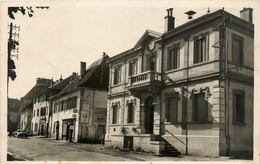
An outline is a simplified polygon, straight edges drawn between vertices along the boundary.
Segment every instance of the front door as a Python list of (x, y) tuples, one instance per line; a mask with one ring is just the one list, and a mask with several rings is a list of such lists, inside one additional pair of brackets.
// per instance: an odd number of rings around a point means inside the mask
[(145, 104), (145, 119), (144, 117), (145, 125), (145, 130), (146, 134), (153, 134), (154, 118), (154, 110), (153, 99), (154, 98), (150, 97), (146, 99)]
[(41, 134), (43, 137), (44, 133), (44, 125), (42, 123), (41, 128)]

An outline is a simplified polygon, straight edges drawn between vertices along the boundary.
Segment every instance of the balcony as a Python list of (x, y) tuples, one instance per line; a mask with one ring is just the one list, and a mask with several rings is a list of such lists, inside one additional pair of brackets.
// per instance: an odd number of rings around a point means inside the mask
[(161, 85), (161, 80), (162, 78), (161, 73), (155, 72), (150, 70), (136, 75), (134, 75), (129, 77), (127, 86), (126, 87), (130, 92), (135, 91), (143, 91), (153, 89), (160, 88), (162, 84)]

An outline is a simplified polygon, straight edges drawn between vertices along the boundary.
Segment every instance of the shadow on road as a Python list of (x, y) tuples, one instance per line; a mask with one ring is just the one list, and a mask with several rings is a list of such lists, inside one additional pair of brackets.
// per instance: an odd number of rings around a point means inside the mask
[(17, 158), (16, 158), (9, 154), (7, 154), (7, 161), (24, 161), (24, 160)]

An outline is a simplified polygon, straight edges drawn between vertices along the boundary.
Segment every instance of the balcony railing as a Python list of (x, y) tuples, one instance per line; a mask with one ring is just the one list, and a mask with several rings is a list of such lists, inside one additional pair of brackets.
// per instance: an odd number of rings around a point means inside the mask
[(147, 71), (142, 73), (141, 73), (137, 75), (133, 75), (129, 77), (129, 81), (128, 86), (130, 86), (140, 84), (148, 83), (150, 82), (161, 81), (161, 73), (156, 72), (152, 71)]

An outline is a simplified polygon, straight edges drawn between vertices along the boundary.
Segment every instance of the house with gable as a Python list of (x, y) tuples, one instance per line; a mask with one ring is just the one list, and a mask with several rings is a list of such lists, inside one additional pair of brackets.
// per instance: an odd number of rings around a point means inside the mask
[[(69, 140), (70, 132), (72, 133), (72, 140), (75, 142), (97, 142), (100, 140), (100, 136), (105, 133), (106, 114), (107, 102), (107, 92), (109, 77), (108, 70), (108, 65), (106, 61), (109, 57), (104, 53), (102, 57), (93, 63), (86, 69), (86, 63), (81, 61), (80, 74), (71, 80), (69, 84), (56, 94), (55, 94), (49, 98), (52, 103), (52, 113), (51, 117), (52, 123), (52, 131), (51, 137), (62, 140)], [(50, 87), (52, 91), (55, 87), (55, 83), (54, 85)], [(59, 82), (56, 85), (59, 86)]]

